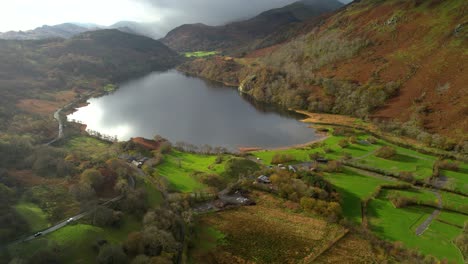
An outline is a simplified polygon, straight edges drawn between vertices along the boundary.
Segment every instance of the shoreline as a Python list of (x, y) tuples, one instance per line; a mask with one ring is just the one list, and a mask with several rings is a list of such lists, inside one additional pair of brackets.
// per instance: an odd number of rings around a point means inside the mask
[[(251, 147), (240, 147), (236, 148), (238, 149), (240, 153), (248, 153), (258, 151), (276, 151), (292, 149), (303, 148), (313, 144), (321, 142), (329, 138), (328, 134), (323, 136), (319, 138), (309, 141), (305, 143), (298, 144), (272, 148)], [(319, 134), (323, 134), (321, 133), (316, 133)], [(325, 134), (327, 133), (322, 133)]]

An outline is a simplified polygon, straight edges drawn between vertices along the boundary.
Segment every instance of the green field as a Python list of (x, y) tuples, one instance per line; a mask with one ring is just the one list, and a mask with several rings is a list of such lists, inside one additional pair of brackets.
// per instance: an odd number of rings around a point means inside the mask
[(364, 158), (359, 161), (360, 163), (365, 165), (382, 169), (391, 172), (397, 173), (405, 171), (406, 172), (412, 172), (416, 179), (424, 179), (430, 177), (432, 174), (432, 170), (434, 163), (438, 158), (431, 156), (419, 153), (415, 151), (407, 149), (390, 144), (384, 144), (396, 148), (397, 154), (394, 158), (390, 159), (385, 159), (377, 157), (374, 155), (370, 155)]
[(453, 226), (433, 221), (428, 229), (420, 237), (415, 234), (416, 228), (432, 213), (433, 209), (422, 207), (408, 207), (399, 209), (394, 207), (391, 202), (382, 198), (387, 195), (387, 191), (383, 191), (381, 196), (377, 199), (372, 200), (369, 204), (368, 213), (370, 227), (376, 234), (385, 239), (392, 241), (401, 241), (407, 247), (420, 250), (423, 254), (432, 255), (440, 259), (446, 259), (459, 263), (463, 263), (462, 255), (458, 249), (451, 241), (461, 233), (461, 229)]
[(449, 182), (447, 187), (454, 190), (468, 194), (468, 164), (460, 164), (460, 168), (459, 171), (456, 171), (442, 170), (441, 173), (443, 176), (447, 177)]
[[(197, 172), (217, 173), (218, 174), (222, 173), (224, 169), (224, 164), (214, 164), (217, 156), (209, 155), (201, 155), (177, 151), (178, 150), (173, 150), (171, 153), (164, 156), (164, 162), (157, 167), (157, 172), (162, 176), (166, 177), (173, 189), (183, 192), (191, 192), (203, 189), (207, 187), (191, 176), (192, 173)], [(228, 160), (225, 156), (224, 161)]]
[(12, 246), (9, 249), (11, 255), (21, 257), (30, 256), (39, 250), (57, 248), (59, 248), (58, 255), (64, 263), (95, 263), (96, 253), (92, 247), (98, 240), (106, 240), (110, 243), (120, 243), (125, 240), (130, 232), (139, 231), (142, 226), (141, 221), (133, 217), (124, 216), (119, 227), (106, 227), (102, 228), (86, 224), (75, 224), (67, 226), (43, 237), (24, 243)]
[(109, 147), (112, 145), (103, 141), (92, 137), (84, 136), (78, 136), (70, 139), (65, 143), (64, 147), (72, 151), (81, 155), (85, 155), (86, 157), (90, 157), (95, 160), (99, 160), (104, 156), (109, 156)]
[(46, 213), (40, 208), (36, 205), (32, 203), (20, 202), (22, 203), (18, 203), (15, 207), (15, 210), (20, 214), (23, 219), (27, 221), (30, 227), (31, 231), (38, 231), (46, 228), (49, 226), (49, 222), (48, 222)]
[(435, 205), (439, 202), (435, 194), (429, 190), (425, 189), (411, 189), (409, 190), (388, 190), (387, 192), (387, 196), (396, 195), (403, 197), (414, 199), (419, 203), (427, 203)]
[(442, 199), (443, 201), (443, 205), (451, 209), (454, 209), (461, 212), (468, 214), (468, 198), (467, 198), (463, 196), (447, 192), (441, 192)]
[(214, 51), (198, 51), (194, 52), (188, 52), (184, 53), (184, 56), (188, 58), (195, 57), (199, 58), (203, 57), (212, 56), (217, 54), (220, 52)]
[(468, 222), (468, 216), (466, 215), (450, 212), (443, 211), (438, 217), (437, 220), (439, 220), (443, 222), (446, 222), (450, 224), (455, 225), (461, 228), (463, 227), (466, 222)]
[(369, 176), (365, 176), (347, 169), (342, 173), (336, 173), (326, 174), (325, 178), (331, 182), (335, 186), (336, 186), (341, 195), (343, 212), (345, 216), (354, 222), (361, 223), (361, 201), (369, 197), (377, 187), (386, 184), (396, 183), (396, 182)]
[[(297, 161), (310, 161), (309, 155), (313, 153), (321, 153), (325, 157), (329, 159), (338, 159), (342, 158), (344, 152), (351, 154), (355, 158), (359, 158), (375, 150), (381, 146), (380, 142), (376, 144), (372, 145), (366, 145), (358, 143), (352, 144), (346, 148), (341, 148), (338, 144), (340, 140), (348, 138), (347, 137), (337, 136), (330, 136), (315, 146), (311, 146), (302, 148), (294, 148), (282, 150), (278, 150), (270, 151), (266, 150), (253, 152), (252, 154), (257, 157), (261, 158), (266, 164), (270, 164), (273, 157), (277, 154), (286, 154), (291, 155), (295, 157)], [(367, 138), (367, 135), (360, 135), (356, 137), (359, 140), (363, 140)], [(328, 149), (329, 153), (325, 153), (325, 149)]]

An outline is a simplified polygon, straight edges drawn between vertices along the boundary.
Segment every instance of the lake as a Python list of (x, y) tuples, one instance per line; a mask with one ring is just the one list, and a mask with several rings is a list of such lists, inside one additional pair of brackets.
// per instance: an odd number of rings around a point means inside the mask
[(156, 135), (160, 135), (168, 139), (172, 142), (182, 141), (199, 146), (206, 145), (226, 147), (231, 150), (235, 150), (239, 147), (258, 147), (267, 149), (306, 143), (319, 138), (315, 131), (299, 121), (300, 117), (287, 111), (281, 111), (272, 107), (257, 103), (247, 97), (240, 94), (237, 89), (183, 74), (174, 70), (173, 71), (152, 73), (144, 77), (122, 84), (118, 90), (111, 94), (98, 98), (88, 99), (88, 105), (68, 116), (68, 120), (76, 120), (87, 125), (87, 129), (94, 130), (106, 135), (115, 136), (121, 141), (136, 137), (152, 138)]

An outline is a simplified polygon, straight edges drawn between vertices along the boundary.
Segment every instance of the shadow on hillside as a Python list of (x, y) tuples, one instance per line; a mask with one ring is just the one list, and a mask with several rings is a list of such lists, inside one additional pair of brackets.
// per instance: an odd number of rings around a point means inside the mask
[(345, 189), (336, 187), (337, 191), (340, 193), (341, 197), (341, 202), (343, 214), (345, 217), (353, 221), (357, 221), (357, 223), (361, 223), (362, 221), (361, 202), (361, 198)]

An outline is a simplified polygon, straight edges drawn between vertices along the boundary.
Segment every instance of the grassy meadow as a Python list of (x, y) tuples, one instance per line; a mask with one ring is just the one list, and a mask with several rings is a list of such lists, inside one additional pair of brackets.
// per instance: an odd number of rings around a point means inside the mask
[(188, 52), (184, 53), (184, 56), (188, 58), (194, 57), (199, 58), (211, 56), (218, 54), (220, 52), (214, 51), (197, 51), (195, 52)]
[(176, 150), (172, 150), (169, 154), (165, 155), (163, 163), (157, 166), (157, 173), (168, 180), (172, 189), (182, 192), (191, 192), (201, 190), (207, 187), (196, 179), (192, 174), (196, 172), (213, 173), (221, 174), (224, 169), (224, 163), (230, 156), (225, 156), (222, 163), (218, 164), (215, 164), (216, 156), (212, 155), (201, 155), (183, 152)]

